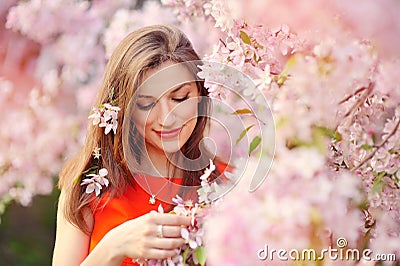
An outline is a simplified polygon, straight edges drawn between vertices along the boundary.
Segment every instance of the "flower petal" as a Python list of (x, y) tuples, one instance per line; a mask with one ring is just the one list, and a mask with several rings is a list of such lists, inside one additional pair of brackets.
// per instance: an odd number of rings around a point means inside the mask
[(189, 240), (189, 245), (192, 249), (196, 249), (198, 245), (196, 241), (192, 240)]
[(189, 231), (185, 228), (181, 228), (181, 237), (186, 240), (189, 239)]
[(108, 175), (108, 170), (105, 168), (103, 168), (99, 170), (99, 175), (100, 177), (104, 177)]
[(88, 194), (92, 193), (95, 189), (95, 186), (93, 182), (92, 184), (90, 184), (86, 187), (86, 191), (84, 191)]
[(158, 212), (160, 213), (164, 213), (164, 210), (161, 204), (160, 204), (158, 208)]
[(106, 124), (105, 133), (106, 136), (111, 130), (112, 128), (112, 125), (108, 124)]

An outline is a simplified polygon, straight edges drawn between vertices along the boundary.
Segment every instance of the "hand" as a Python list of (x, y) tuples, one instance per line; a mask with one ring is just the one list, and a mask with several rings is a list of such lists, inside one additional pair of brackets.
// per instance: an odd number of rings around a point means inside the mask
[(135, 259), (163, 259), (175, 256), (176, 254), (175, 250), (184, 244), (184, 239), (181, 238), (181, 228), (186, 227), (190, 225), (191, 217), (180, 216), (173, 214), (166, 214), (151, 212), (135, 219), (130, 220), (111, 230), (106, 236), (112, 243), (116, 243), (118, 246), (114, 246), (121, 257), (129, 257)]

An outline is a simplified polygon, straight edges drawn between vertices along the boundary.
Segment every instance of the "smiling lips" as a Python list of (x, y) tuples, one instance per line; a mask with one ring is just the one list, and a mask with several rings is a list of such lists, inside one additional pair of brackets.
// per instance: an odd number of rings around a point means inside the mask
[(176, 138), (180, 133), (182, 129), (182, 126), (181, 128), (170, 130), (154, 130), (161, 138), (165, 139), (169, 139)]

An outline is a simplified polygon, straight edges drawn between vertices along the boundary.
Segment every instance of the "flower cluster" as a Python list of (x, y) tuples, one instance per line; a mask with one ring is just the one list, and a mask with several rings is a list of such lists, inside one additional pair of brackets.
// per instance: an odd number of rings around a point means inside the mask
[[(187, 265), (205, 265), (206, 259), (206, 252), (204, 240), (205, 233), (204, 228), (205, 220), (208, 214), (209, 209), (215, 201), (215, 196), (212, 194), (217, 191), (215, 182), (210, 183), (208, 179), (211, 173), (215, 170), (215, 166), (210, 159), (210, 167), (205, 169), (204, 173), (201, 177), (201, 188), (198, 188), (199, 202), (194, 204), (191, 200), (185, 201), (177, 194), (172, 200), (176, 205), (170, 213), (191, 217), (191, 225), (187, 228), (181, 228), (181, 237), (185, 240), (185, 244), (181, 248), (177, 250), (177, 255), (168, 260), (147, 260), (147, 265), (167, 265), (171, 266), (176, 265), (182, 266)], [(158, 210), (159, 213), (165, 213), (161, 205), (159, 205)]]
[(216, 168), (216, 167), (211, 159), (210, 160), (210, 164), (209, 168), (206, 168), (203, 175), (200, 177), (201, 183), (201, 188), (198, 189), (199, 203), (205, 205), (210, 205), (212, 201), (216, 199), (215, 195), (217, 195), (214, 193), (218, 193), (219, 189), (219, 185), (215, 182), (211, 182), (209, 178), (211, 174)]
[[(262, 104), (258, 93), (262, 91), (271, 104), (276, 97), (279, 88), (287, 77), (287, 71), (284, 71), (285, 63), (282, 59), (304, 49), (304, 41), (300, 39), (297, 35), (291, 32), (287, 26), (283, 25), (279, 28), (275, 29), (269, 29), (262, 26), (253, 26), (241, 21), (235, 21), (234, 27), (227, 36), (216, 45), (212, 54), (207, 56), (205, 59), (213, 62), (221, 63), (236, 70), (236, 73), (231, 73), (225, 69), (213, 69), (213, 64), (208, 62), (201, 67), (202, 71), (198, 75), (205, 80), (205, 86), (209, 89), (210, 95), (219, 98), (226, 98), (219, 95), (226, 96), (226, 89), (224, 85), (239, 92), (243, 90), (243, 95), (254, 100), (259, 104)], [(244, 84), (238, 78), (237, 71), (240, 71), (252, 79), (255, 85)], [(221, 71), (225, 74), (221, 75)]]
[(103, 186), (108, 187), (109, 183), (108, 179), (104, 177), (106, 177), (108, 173), (107, 169), (103, 168), (99, 170), (97, 174), (89, 174), (85, 176), (89, 178), (82, 179), (81, 186), (87, 185), (85, 192), (88, 194), (92, 194), (90, 193), (95, 192), (96, 196), (99, 196), (101, 189), (102, 191)]
[[(74, 184), (79, 182), (81, 180), (80, 186), (86, 186), (85, 192), (88, 194), (95, 192), (95, 196), (99, 196), (104, 186), (108, 188), (109, 182), (109, 181), (106, 177), (108, 174), (108, 169), (104, 168), (99, 169), (99, 160), (101, 156), (100, 149), (99, 147), (96, 147), (93, 151), (94, 162), (92, 166), (88, 169), (83, 172), (81, 176), (77, 178), (74, 182)], [(81, 179), (84, 174), (86, 178)]]
[[(109, 183), (109, 179), (105, 178), (108, 174), (108, 170), (105, 168), (98, 169), (98, 162), (101, 156), (100, 149), (101, 148), (97, 147), (93, 150), (93, 157), (97, 163), (93, 166), (84, 172), (85, 173), (89, 172), (86, 176), (87, 178), (83, 179), (80, 185), (83, 186), (87, 185), (85, 191), (88, 195), (95, 191), (95, 196), (99, 196), (101, 191), (104, 186), (108, 187)], [(120, 111), (120, 107), (116, 106), (107, 103), (102, 105), (98, 108), (93, 108), (93, 112), (88, 118), (92, 120), (93, 125), (99, 125), (99, 127), (105, 127), (105, 135), (107, 135), (112, 129), (115, 135), (118, 125), (118, 112)], [(113, 91), (112, 91), (110, 96), (112, 97)]]
[(178, 17), (181, 20), (189, 20), (195, 16), (202, 16), (205, 12), (206, 7), (207, 9), (207, 3), (211, 1), (207, 0), (177, 0), (179, 1), (173, 0), (161, 0), (161, 3), (165, 6), (173, 7), (174, 8), (174, 12)]
[(105, 132), (106, 136), (112, 129), (115, 135), (118, 125), (118, 113), (121, 109), (117, 106), (114, 106), (108, 103), (101, 105), (99, 108), (93, 107), (93, 113), (87, 118), (92, 119), (93, 119), (92, 123), (94, 124), (92, 125), (99, 125), (99, 127), (105, 127)]

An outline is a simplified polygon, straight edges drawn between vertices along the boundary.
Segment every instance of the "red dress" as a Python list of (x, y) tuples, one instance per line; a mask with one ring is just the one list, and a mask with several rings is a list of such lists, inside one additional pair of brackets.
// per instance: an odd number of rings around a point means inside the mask
[[(94, 221), (93, 230), (91, 234), (89, 252), (91, 252), (108, 231), (125, 222), (143, 215), (153, 210), (157, 211), (159, 205), (161, 204), (164, 210), (170, 210), (174, 207), (172, 205), (161, 201), (157, 198), (166, 199), (174, 197), (179, 191), (179, 186), (170, 186), (165, 182), (172, 182), (179, 185), (182, 184), (183, 178), (171, 178), (169, 179), (157, 177), (146, 177), (148, 183), (151, 188), (152, 193), (157, 194), (155, 205), (149, 203), (150, 195), (146, 190), (147, 190), (145, 185), (143, 189), (138, 183), (134, 186), (129, 186), (123, 194), (123, 195), (117, 198), (110, 198), (104, 208), (100, 208), (94, 212)], [(121, 265), (139, 265), (138, 263), (134, 263), (131, 258), (125, 258)], [(217, 166), (220, 173), (223, 173), (227, 166), (223, 164), (218, 164)]]
[[(182, 184), (182, 178), (172, 178), (168, 179), (156, 177), (146, 177), (153, 193), (157, 193), (161, 188), (161, 190), (157, 195), (155, 204), (149, 204), (150, 194), (138, 184), (128, 187), (121, 197), (115, 198), (111, 198), (103, 208), (100, 208), (94, 212), (94, 225), (90, 240), (89, 252), (91, 252), (108, 231), (125, 222), (143, 215), (153, 210), (157, 211), (160, 203), (165, 210), (172, 209), (173, 206), (167, 203), (160, 201), (157, 197), (164, 198), (163, 193), (167, 193), (173, 197), (179, 192), (176, 188), (171, 190), (167, 189), (166, 182), (172, 182), (176, 184)], [(133, 262), (131, 258), (125, 258), (121, 265), (140, 265)]]

